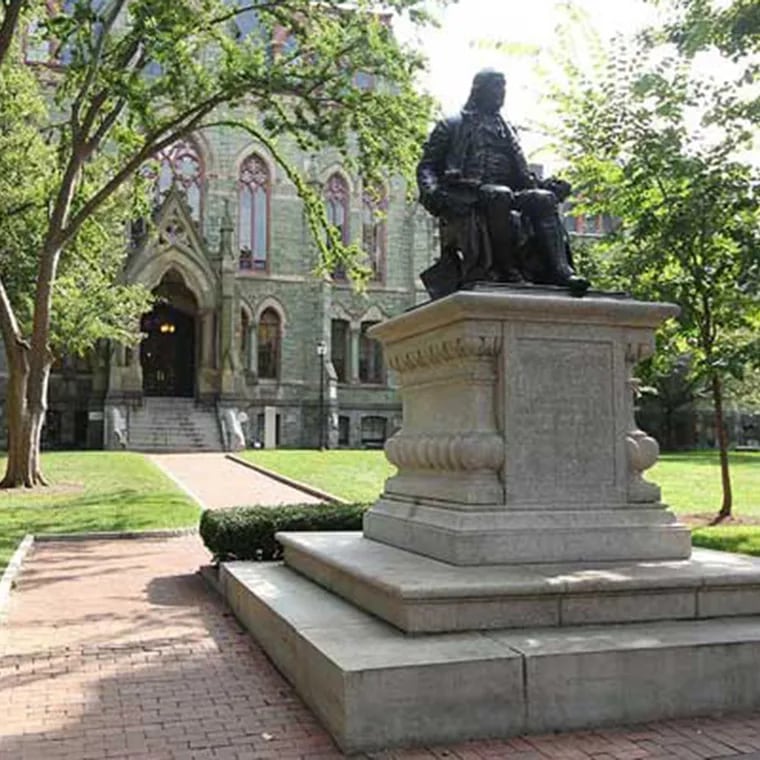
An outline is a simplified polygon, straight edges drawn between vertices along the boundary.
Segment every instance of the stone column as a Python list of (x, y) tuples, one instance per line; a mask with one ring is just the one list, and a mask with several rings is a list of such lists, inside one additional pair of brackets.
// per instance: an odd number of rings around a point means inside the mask
[(214, 311), (210, 309), (201, 313), (201, 331), (202, 335), (201, 342), (201, 366), (205, 369), (211, 369), (215, 367), (214, 354)]
[(266, 449), (273, 449), (277, 447), (276, 433), (277, 411), (276, 407), (270, 406), (266, 406), (264, 409), (264, 445)]
[(214, 330), (214, 309), (208, 309), (201, 312), (198, 318), (200, 330), (200, 366), (198, 374), (198, 392), (200, 397), (204, 399), (212, 399), (218, 391), (218, 374), (216, 370)]
[(235, 292), (233, 262), (229, 259), (225, 259), (222, 268), (222, 289), (219, 331), (220, 350), (221, 392), (222, 396), (232, 397), (236, 396), (240, 380), (239, 373), (239, 353), (235, 338), (240, 320), (239, 305), (237, 296)]
[(252, 372), (257, 372), (257, 326), (252, 324), (248, 328), (247, 345), (246, 368)]

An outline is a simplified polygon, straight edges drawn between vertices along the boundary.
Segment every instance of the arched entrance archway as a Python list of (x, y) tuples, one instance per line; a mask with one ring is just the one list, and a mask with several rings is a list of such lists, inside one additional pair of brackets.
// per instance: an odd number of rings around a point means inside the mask
[(197, 301), (178, 272), (169, 269), (154, 292), (158, 300), (153, 310), (143, 315), (141, 322), (141, 329), (145, 336), (140, 346), (140, 356), (143, 380), (143, 393), (147, 396), (193, 397), (196, 391), (196, 331), (198, 312)]

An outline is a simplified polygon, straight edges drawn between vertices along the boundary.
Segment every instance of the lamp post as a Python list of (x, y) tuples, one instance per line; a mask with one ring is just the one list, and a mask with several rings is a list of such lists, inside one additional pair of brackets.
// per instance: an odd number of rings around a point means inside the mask
[(324, 389), (325, 359), (327, 347), (323, 339), (317, 343), (317, 354), (319, 358), (319, 375), (320, 379), (319, 384), (319, 446), (320, 450), (324, 450), (326, 446), (325, 443), (325, 408)]

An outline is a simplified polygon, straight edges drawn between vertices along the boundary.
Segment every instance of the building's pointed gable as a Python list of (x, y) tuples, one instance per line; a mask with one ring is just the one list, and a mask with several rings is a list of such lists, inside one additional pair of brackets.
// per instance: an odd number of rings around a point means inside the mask
[(177, 186), (173, 185), (167, 194), (156, 216), (155, 222), (154, 249), (164, 249), (175, 247), (183, 249), (189, 253), (196, 254), (207, 260), (206, 244), (201, 235), (197, 224), (192, 217), (191, 211), (183, 194)]
[(158, 268), (162, 270), (161, 262), (180, 264), (180, 268), (191, 269), (199, 273), (208, 284), (216, 283), (217, 275), (210, 263), (206, 243), (201, 234), (197, 223), (193, 220), (191, 211), (181, 190), (174, 184), (167, 193), (155, 216), (149, 232), (143, 243), (133, 256), (127, 267), (127, 278), (131, 281), (142, 281), (146, 271), (154, 271)]

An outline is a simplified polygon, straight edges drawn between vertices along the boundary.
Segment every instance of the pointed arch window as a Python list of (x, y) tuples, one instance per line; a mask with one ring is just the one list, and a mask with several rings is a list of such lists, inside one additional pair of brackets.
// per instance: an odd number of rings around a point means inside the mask
[(346, 181), (340, 174), (334, 173), (327, 181), (324, 192), (327, 211), (328, 222), (336, 228), (343, 243), (347, 244), (349, 240), (348, 229), (349, 197), (349, 189)]
[(279, 370), (281, 350), (281, 318), (273, 308), (267, 308), (260, 316), (257, 328), (257, 374), (260, 379), (277, 379), (279, 375)]
[(193, 220), (200, 224), (202, 218), (203, 198), (203, 166), (199, 151), (194, 141), (188, 138), (174, 143), (163, 150), (157, 156), (158, 166), (157, 171), (153, 173), (155, 180), (155, 198), (157, 206), (161, 203), (174, 183), (184, 194)]
[(248, 157), (241, 166), (239, 178), (239, 265), (241, 269), (251, 269), (264, 272), (268, 266), (270, 223), (271, 178), (267, 164), (255, 154)]
[(382, 347), (379, 341), (370, 337), (367, 333), (371, 327), (378, 323), (374, 321), (361, 322), (359, 344), (359, 379), (361, 383), (376, 384), (383, 384), (385, 380)]
[[(325, 186), (324, 195), (328, 222), (335, 228), (342, 243), (347, 246), (349, 240), (349, 226), (348, 228), (350, 194), (347, 181), (339, 174), (334, 172), (329, 178)], [(339, 265), (333, 272), (333, 277), (337, 279), (345, 279), (346, 274), (344, 266)]]
[(383, 280), (386, 242), (386, 226), (385, 222), (387, 211), (387, 197), (383, 189), (373, 190), (365, 189), (362, 198), (362, 248), (367, 255), (369, 265), (372, 271), (372, 280), (379, 281)]

